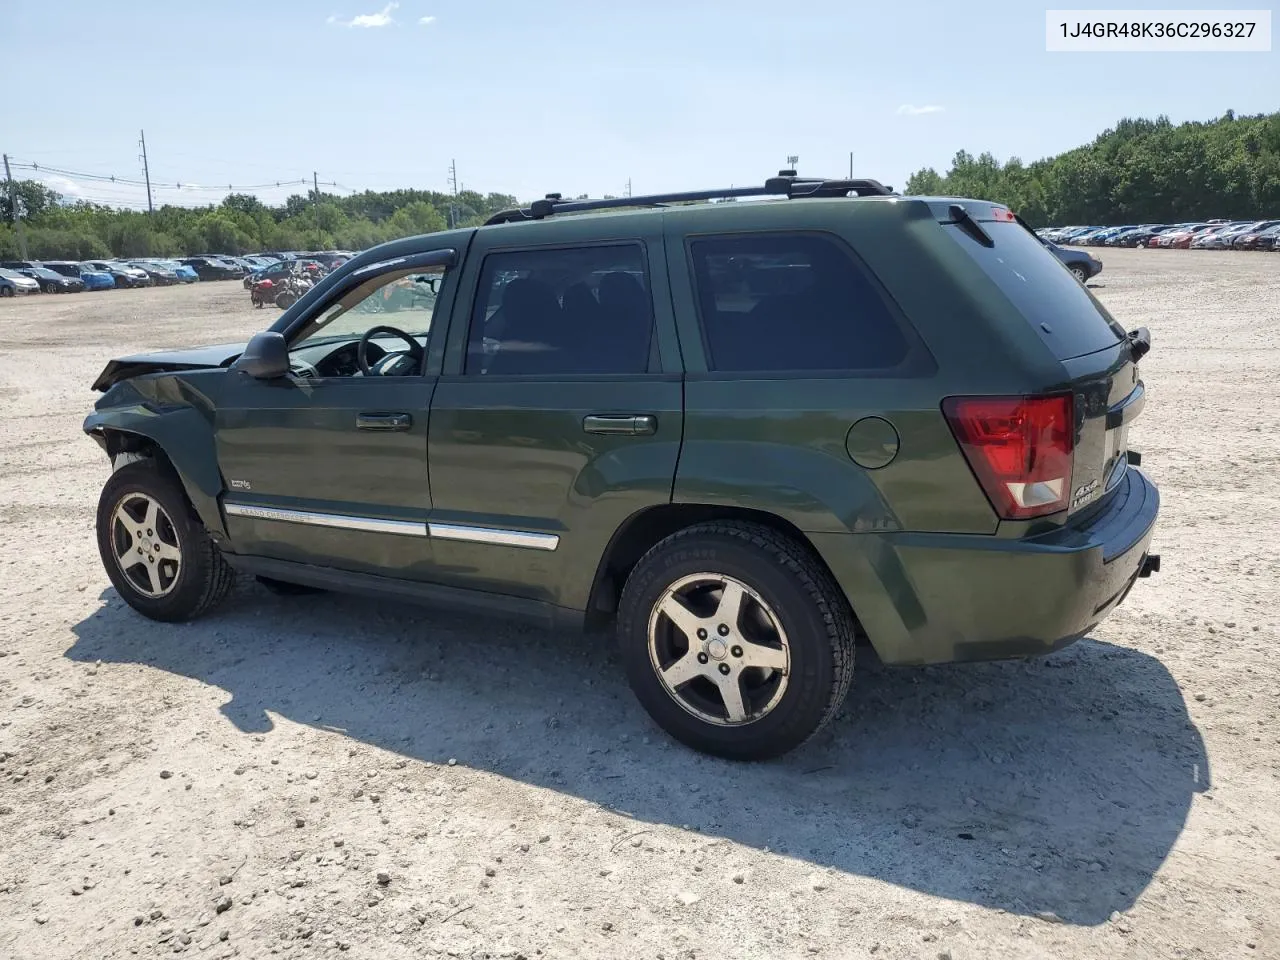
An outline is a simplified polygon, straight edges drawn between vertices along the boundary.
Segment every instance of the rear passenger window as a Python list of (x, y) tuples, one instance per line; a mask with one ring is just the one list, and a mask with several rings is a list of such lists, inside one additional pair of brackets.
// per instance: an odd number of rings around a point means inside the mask
[(643, 249), (638, 243), (493, 253), (484, 260), (470, 330), (465, 373), (503, 375), (636, 374), (648, 370), (653, 313)]
[(884, 299), (865, 271), (838, 242), (819, 235), (760, 234), (691, 241), (690, 246), (709, 370), (731, 372), (802, 370), (878, 370), (899, 367), (908, 357), (908, 341)]

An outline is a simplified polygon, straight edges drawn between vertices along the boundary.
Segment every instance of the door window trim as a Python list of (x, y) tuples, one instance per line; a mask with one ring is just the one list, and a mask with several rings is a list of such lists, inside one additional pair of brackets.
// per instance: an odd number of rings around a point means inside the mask
[[(451, 380), (467, 382), (544, 382), (567, 381), (571, 382), (614, 381), (640, 377), (659, 377), (663, 375), (659, 347), (657, 306), (653, 289), (654, 274), (646, 240), (640, 237), (614, 237), (579, 241), (560, 241), (542, 244), (520, 243), (489, 247), (480, 254), (475, 278), (469, 288), (471, 295), (467, 310), (465, 332), (461, 345), (461, 368), (455, 373), (445, 375)], [(565, 250), (623, 247), (638, 247), (649, 310), (649, 346), (645, 369), (641, 371), (616, 373), (520, 373), (492, 374), (466, 370), (471, 347), (472, 329), (475, 323), (477, 306), (481, 303), (482, 286), (489, 258), (498, 255), (529, 253), (535, 254)]]

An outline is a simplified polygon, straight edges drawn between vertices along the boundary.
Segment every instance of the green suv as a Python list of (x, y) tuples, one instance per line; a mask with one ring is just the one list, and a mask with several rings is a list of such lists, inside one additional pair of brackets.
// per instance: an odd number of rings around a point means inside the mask
[(654, 721), (692, 748), (739, 760), (775, 757), (807, 740), (837, 712), (851, 682), (855, 645), (864, 638), (886, 664), (925, 664), (1050, 653), (1091, 631), (1159, 561), (1148, 550), (1160, 499), (1125, 439), (1145, 400), (1137, 362), (1151, 344), (1145, 329), (1127, 333), (1009, 209), (985, 201), (898, 196), (875, 181), (803, 179), (786, 170), (760, 187), (595, 201), (541, 200), (475, 227), (397, 241), (366, 251), (326, 278), (248, 343), (112, 360), (93, 386), (104, 393), (83, 426), (114, 463), (97, 511), (97, 541), (110, 581), (132, 607), (157, 621), (189, 620), (224, 598), (238, 570), (278, 590), (331, 589), (533, 616), (553, 625), (614, 623), (629, 684)]

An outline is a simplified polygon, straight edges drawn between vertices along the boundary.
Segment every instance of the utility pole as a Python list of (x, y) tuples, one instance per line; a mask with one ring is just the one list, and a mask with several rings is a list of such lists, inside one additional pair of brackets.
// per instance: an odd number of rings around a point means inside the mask
[(26, 260), (28, 256), (28, 251), (22, 221), (18, 209), (15, 184), (12, 178), (8, 155), (4, 154), (3, 158), (12, 218), (17, 234), (21, 259)]
[(456, 201), (458, 193), (458, 187), (456, 167), (456, 160), (451, 159), (450, 170), (450, 180), (454, 201), (450, 205), (450, 211), (449, 226), (451, 229), (457, 226), (457, 214)]
[(625, 196), (629, 199), (632, 195), (632, 183), (631, 178), (628, 178), (626, 185), (626, 191)]
[(322, 243), (319, 206), (320, 200), (320, 196), (318, 188), (318, 175), (316, 171), (313, 171), (314, 204), (317, 235), (317, 250), (319, 250)]
[(149, 170), (145, 140), (145, 131), (140, 131), (141, 158), (144, 166), (144, 176), (146, 184), (149, 214), (154, 212), (153, 208), (151, 187), (149, 177)]

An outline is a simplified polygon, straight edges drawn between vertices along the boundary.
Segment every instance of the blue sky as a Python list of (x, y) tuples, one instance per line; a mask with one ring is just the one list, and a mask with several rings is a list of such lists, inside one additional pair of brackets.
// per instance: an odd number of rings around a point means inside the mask
[[(1044, 4), (999, 0), (979, 4), (907, 0), (886, 4), (807, 0), (805, 4), (654, 0), (648, 3), (484, 0), (361, 0), (81, 3), (46, 3), (4, 0), (0, 85), (8, 91), (0, 125), (0, 149), (21, 160), (81, 172), (140, 178), (138, 131), (145, 128), (153, 181), (188, 187), (157, 189), (157, 202), (220, 200), (216, 187), (318, 176), (351, 189), (446, 188), (452, 158), (463, 187), (535, 197), (547, 192), (621, 194), (629, 177), (635, 193), (760, 182), (796, 154), (802, 174), (844, 175), (853, 151), (855, 172), (901, 187), (910, 172), (928, 164), (944, 170), (957, 148), (1033, 160), (1084, 143), (1123, 116), (1167, 114), (1175, 121), (1280, 110), (1280, 53), (1228, 54), (1051, 54), (1044, 51)], [(123, 185), (50, 177), (62, 190), (118, 204), (141, 204), (142, 191)], [(270, 203), (303, 187), (258, 191)], [(1094, 8), (1160, 8), (1133, 0)]]

